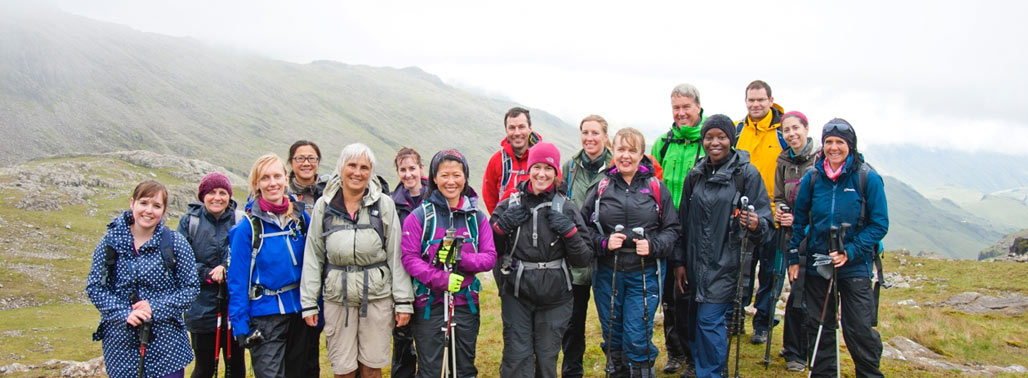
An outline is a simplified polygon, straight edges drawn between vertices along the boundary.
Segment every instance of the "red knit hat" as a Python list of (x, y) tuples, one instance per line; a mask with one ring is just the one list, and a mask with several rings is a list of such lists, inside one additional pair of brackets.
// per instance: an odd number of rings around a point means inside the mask
[(232, 197), (232, 187), (229, 178), (220, 172), (211, 172), (203, 177), (199, 185), (198, 194), (198, 200), (203, 203), (205, 195), (214, 189), (219, 188), (225, 189), (228, 193), (230, 198)]
[(561, 177), (560, 164), (560, 153), (556, 146), (550, 143), (544, 142), (539, 142), (530, 148), (528, 152), (528, 167), (530, 168), (535, 164), (540, 163), (552, 166), (556, 172), (556, 177)]

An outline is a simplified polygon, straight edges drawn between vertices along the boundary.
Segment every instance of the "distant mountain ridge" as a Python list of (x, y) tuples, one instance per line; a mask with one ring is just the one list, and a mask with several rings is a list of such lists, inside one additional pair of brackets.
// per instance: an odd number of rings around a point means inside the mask
[[(322, 174), (332, 169), (339, 151), (346, 143), (364, 142), (377, 153), (379, 173), (392, 177), (392, 154), (403, 145), (417, 148), (426, 159), (441, 148), (458, 147), (468, 156), (474, 172), (480, 172), (504, 135), (501, 117), (514, 104), (475, 95), (447, 85), (434, 76), (414, 67), (399, 69), (351, 65), (323, 60), (301, 65), (242, 54), (221, 52), (191, 39), (162, 36), (42, 8), (7, 8), (0, 12), (0, 133), (0, 164), (8, 164), (56, 154), (95, 153), (139, 149), (207, 160), (243, 175), (255, 158), (268, 151), (284, 155), (291, 142), (301, 139), (315, 140), (323, 148)], [(532, 110), (533, 129), (567, 153), (578, 149), (577, 130), (558, 118), (539, 110)]]

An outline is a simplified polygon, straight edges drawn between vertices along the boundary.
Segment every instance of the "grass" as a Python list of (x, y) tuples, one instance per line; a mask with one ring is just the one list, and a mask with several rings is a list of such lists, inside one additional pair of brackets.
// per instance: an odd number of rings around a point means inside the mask
[[(111, 216), (127, 206), (129, 187), (99, 188), (88, 204), (66, 206), (59, 212), (20, 211), (12, 206), (25, 194), (15, 189), (0, 189), (0, 239), (3, 247), (0, 251), (0, 299), (29, 299), (36, 305), (0, 312), (0, 366), (15, 363), (34, 365), (53, 359), (84, 361), (101, 355), (101, 345), (90, 340), (99, 319), (95, 307), (83, 302), (85, 281), (92, 252)], [(960, 364), (968, 362), (1005, 366), (1012, 364), (1028, 365), (1028, 316), (970, 315), (942, 307), (925, 306), (927, 302), (941, 303), (954, 294), (970, 291), (996, 296), (1012, 293), (1028, 295), (1028, 264), (937, 260), (890, 254), (885, 259), (886, 271), (923, 279), (914, 281), (908, 289), (895, 288), (882, 291), (880, 330), (884, 342), (898, 336), (905, 336), (940, 354), (948, 361)], [(476, 362), (482, 377), (496, 377), (503, 348), (499, 298), (492, 280), (484, 280), (481, 308), (482, 320), (478, 341)], [(802, 377), (805, 373), (787, 373), (777, 351), (781, 349), (780, 327), (775, 329), (770, 370), (762, 368), (763, 345), (751, 345), (744, 337), (741, 364), (743, 376), (769, 376)], [(174, 185), (189, 185), (163, 171), (141, 168), (117, 160), (79, 157), (63, 160), (47, 160), (46, 165), (65, 161), (97, 163), (96, 169), (81, 173), (115, 179), (137, 175), (149, 177), (151, 171), (164, 183)], [(602, 338), (594, 307), (590, 306), (584, 362), (588, 376), (602, 377), (605, 360), (599, 346)], [(882, 370), (889, 377), (947, 377), (960, 375), (956, 372), (925, 369), (904, 361), (882, 360)], [(853, 364), (843, 345), (843, 376), (853, 376)], [(658, 323), (653, 333), (654, 344), (663, 349), (663, 329)], [(332, 376), (323, 348), (321, 358), (322, 376)], [(899, 306), (895, 302), (913, 298), (921, 307)], [(15, 376), (33, 377), (57, 372), (35, 372)], [(654, 366), (663, 367), (666, 357), (662, 351)], [(0, 176), (0, 183), (11, 182), (11, 177)], [(170, 219), (165, 224), (175, 227), (177, 219)], [(63, 257), (47, 258), (46, 252)]]

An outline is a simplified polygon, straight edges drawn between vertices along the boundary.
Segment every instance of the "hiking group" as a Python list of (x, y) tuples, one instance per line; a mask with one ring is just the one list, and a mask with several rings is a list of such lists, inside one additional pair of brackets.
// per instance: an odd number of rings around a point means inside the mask
[[(479, 194), (470, 186), (470, 163), (458, 149), (440, 149), (429, 161), (427, 172), (418, 152), (404, 146), (392, 160), (400, 183), (391, 189), (375, 171), (378, 163), (372, 150), (359, 142), (343, 147), (331, 174), (318, 175), (322, 157), (319, 145), (302, 139), (291, 146), (286, 162), (273, 153), (259, 157), (250, 169), (246, 205), (236, 204), (230, 179), (217, 171), (204, 176), (175, 233), (162, 223), (168, 203), (168, 189), (152, 179), (140, 183), (131, 194), (129, 210), (114, 218), (94, 252), (86, 291), (102, 317), (93, 340), (102, 340), (107, 373), (113, 377), (184, 377), (185, 367), (196, 358), (191, 377), (216, 377), (223, 357), (225, 376), (246, 376), (245, 351), (249, 349), (251, 374), (258, 377), (320, 377), (319, 354), (323, 332), (331, 371), (336, 377), (379, 377), (388, 365), (392, 377), (476, 377), (476, 341), (482, 316), (479, 274), (490, 270), (499, 292), (504, 348), (498, 370), (500, 377), (654, 376), (659, 349), (652, 341), (656, 310), (662, 307), (667, 361), (660, 371), (685, 377), (725, 377), (732, 369), (730, 350), (735, 339), (735, 373), (738, 377), (746, 305), (755, 307), (749, 343), (766, 345), (763, 366), (768, 367), (777, 300), (786, 281), (792, 285), (785, 307), (782, 356), (787, 370), (821, 377), (837, 375), (840, 328), (859, 377), (878, 377), (882, 345), (876, 326), (878, 294), (881, 284), (880, 243), (889, 226), (882, 178), (862, 159), (853, 126), (839, 117), (824, 124), (819, 145), (809, 134), (808, 117), (775, 104), (769, 84), (758, 80), (745, 87), (746, 116), (736, 123), (723, 114), (705, 115), (697, 88), (683, 83), (671, 91), (672, 127), (647, 148), (642, 132), (622, 127), (610, 138), (605, 118), (592, 114), (580, 122), (581, 149), (563, 161), (559, 149), (532, 130), (530, 110), (514, 106), (503, 117), (506, 136), (487, 164)], [(601, 372), (583, 366), (590, 295), (599, 319), (606, 362)]]

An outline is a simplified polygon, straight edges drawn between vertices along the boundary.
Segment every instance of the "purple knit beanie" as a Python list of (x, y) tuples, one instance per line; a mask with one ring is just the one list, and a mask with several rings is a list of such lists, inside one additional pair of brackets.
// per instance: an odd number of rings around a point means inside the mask
[(224, 174), (217, 172), (211, 172), (203, 177), (200, 183), (198, 191), (198, 200), (203, 203), (205, 195), (214, 189), (219, 188), (225, 189), (228, 193), (231, 199), (233, 193), (230, 181)]

